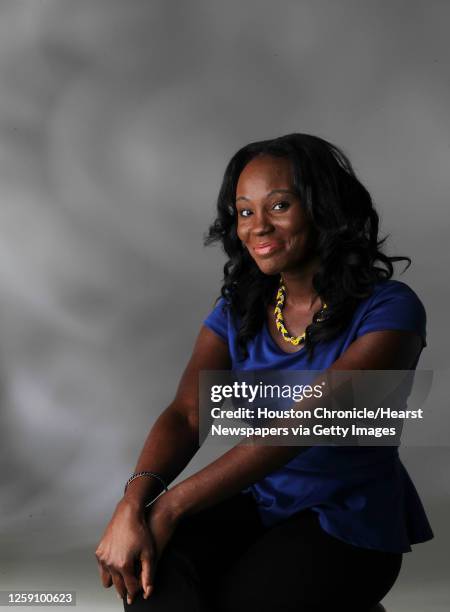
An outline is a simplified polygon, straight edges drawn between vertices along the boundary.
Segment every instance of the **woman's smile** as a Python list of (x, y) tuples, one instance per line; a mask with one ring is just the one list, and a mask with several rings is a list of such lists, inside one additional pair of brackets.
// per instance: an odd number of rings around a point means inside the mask
[(278, 241), (271, 241), (260, 244), (256, 244), (253, 248), (254, 252), (259, 256), (265, 256), (263, 257), (271, 256), (274, 252), (278, 252), (279, 250), (283, 248), (283, 244)]

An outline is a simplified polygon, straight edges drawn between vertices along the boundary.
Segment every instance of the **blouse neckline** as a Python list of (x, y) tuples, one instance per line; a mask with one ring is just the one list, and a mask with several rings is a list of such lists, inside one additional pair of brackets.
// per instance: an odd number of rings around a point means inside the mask
[(289, 352), (285, 351), (276, 343), (271, 334), (269, 329), (268, 324), (266, 319), (264, 319), (263, 330), (268, 339), (268, 342), (273, 350), (283, 355), (288, 356), (298, 355), (305, 352), (304, 346), (298, 350), (294, 352)]

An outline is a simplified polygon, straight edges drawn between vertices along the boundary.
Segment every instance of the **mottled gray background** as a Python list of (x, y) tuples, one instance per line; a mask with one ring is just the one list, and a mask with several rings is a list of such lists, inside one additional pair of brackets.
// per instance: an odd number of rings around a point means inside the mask
[[(102, 590), (93, 553), (152, 422), (171, 399), (200, 324), (218, 293), (224, 259), (219, 250), (202, 248), (202, 236), (213, 216), (213, 207), (225, 165), (235, 150), (247, 142), (298, 130), (318, 134), (342, 146), (371, 191), (381, 214), (383, 231), (391, 233), (390, 252), (411, 254), (415, 263), (402, 279), (416, 289), (427, 307), (429, 343), (420, 366), (439, 370), (434, 399), (448, 404), (448, 276), (449, 110), (450, 106), (448, 29), (450, 4), (444, 1), (201, 1), (179, 2), (140, 0), (2, 0), (0, 6), (0, 374), (2, 382), (1, 439), (1, 549), (0, 588), (77, 589), (80, 609), (121, 609), (112, 591)], [(402, 574), (385, 602), (388, 611), (448, 610), (449, 447), (405, 448), (403, 457), (427, 509), (436, 537), (405, 557)], [(203, 449), (191, 470), (209, 458)]]

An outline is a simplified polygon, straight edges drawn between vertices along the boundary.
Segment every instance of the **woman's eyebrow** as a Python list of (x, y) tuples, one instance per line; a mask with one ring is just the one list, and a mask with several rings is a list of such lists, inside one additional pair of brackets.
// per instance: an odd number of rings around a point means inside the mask
[[(291, 190), (287, 189), (275, 189), (271, 191), (264, 197), (267, 198), (277, 193), (286, 193), (294, 195), (296, 194)], [(250, 201), (250, 199), (245, 196), (239, 196), (236, 200), (236, 202), (242, 199), (243, 200)]]

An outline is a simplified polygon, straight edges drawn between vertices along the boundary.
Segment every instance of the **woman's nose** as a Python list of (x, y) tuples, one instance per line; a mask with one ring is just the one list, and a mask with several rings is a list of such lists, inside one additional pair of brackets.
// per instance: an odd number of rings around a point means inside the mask
[(255, 213), (253, 220), (252, 233), (255, 235), (261, 235), (269, 233), (273, 230), (273, 226), (270, 221), (270, 220), (265, 214), (261, 214), (257, 215)]

